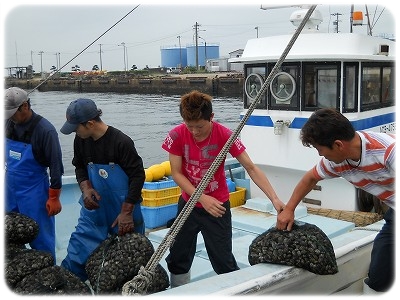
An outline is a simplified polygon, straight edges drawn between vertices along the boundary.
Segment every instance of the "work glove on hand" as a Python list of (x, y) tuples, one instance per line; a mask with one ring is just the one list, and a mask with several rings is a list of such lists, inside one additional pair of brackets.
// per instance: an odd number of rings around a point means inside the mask
[(118, 235), (121, 236), (126, 234), (127, 233), (133, 232), (134, 228), (134, 224), (133, 219), (132, 212), (134, 208), (134, 204), (124, 202), (122, 205), (121, 211), (114, 222), (113, 221), (112, 227), (116, 227), (114, 226), (118, 224)]
[(46, 207), (48, 214), (48, 216), (52, 216), (56, 215), (61, 212), (62, 208), (62, 206), (60, 200), (61, 189), (55, 189), (49, 188), (49, 197), (46, 203)]
[(97, 191), (93, 188), (89, 180), (85, 180), (80, 183), (80, 188), (82, 192), (84, 205), (86, 209), (91, 210), (92, 210), (96, 209), (100, 207), (98, 203), (101, 197), (100, 196)]

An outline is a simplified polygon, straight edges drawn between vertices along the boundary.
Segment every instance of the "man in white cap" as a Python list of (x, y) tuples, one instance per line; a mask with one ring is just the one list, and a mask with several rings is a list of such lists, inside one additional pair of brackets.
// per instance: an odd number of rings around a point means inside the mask
[(17, 212), (25, 215), (36, 221), (39, 227), (39, 232), (37, 236), (30, 244), (31, 248), (50, 252), (56, 262), (55, 247), (55, 220), (54, 216), (60, 212), (62, 208), (60, 201), (62, 182), (62, 175), (64, 171), (61, 148), (57, 132), (55, 128), (48, 120), (34, 112), (31, 108), (31, 104), (27, 92), (17, 87), (10, 87), (5, 92), (5, 135), (6, 139), (5, 148), (5, 212)]

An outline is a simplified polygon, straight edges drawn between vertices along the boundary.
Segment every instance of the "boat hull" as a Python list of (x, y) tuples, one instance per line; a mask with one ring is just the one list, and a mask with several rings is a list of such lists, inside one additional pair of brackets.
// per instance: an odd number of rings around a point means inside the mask
[[(256, 237), (275, 226), (276, 220), (276, 212), (268, 199), (263, 196), (247, 199), (244, 205), (231, 208), (232, 220), (233, 251), (240, 270), (225, 274), (217, 275), (210, 264), (202, 235), (198, 236), (196, 253), (191, 272), (191, 282), (183, 286), (157, 293), (161, 296), (182, 295), (205, 295), (209, 294), (228, 295), (253, 295), (276, 294), (282, 295), (291, 294), (316, 295), (347, 294), (356, 295), (362, 293), (362, 280), (367, 276), (373, 240), (383, 224), (382, 220), (365, 227), (357, 227), (352, 222), (330, 218), (319, 215), (308, 213), (308, 208), (301, 204), (296, 208), (295, 217), (297, 221), (316, 225), (330, 238), (337, 260), (339, 272), (334, 275), (318, 275), (297, 267), (268, 263), (264, 263), (251, 266), (248, 260), (249, 246)], [(61, 195), (63, 210), (56, 218), (56, 243), (57, 265), (60, 265), (67, 252), (68, 242), (71, 234), (75, 229), (79, 217), (80, 207), (78, 202), (81, 192), (74, 176), (64, 176), (63, 181), (63, 187)], [(169, 228), (162, 227), (158, 228), (146, 229), (147, 236), (157, 251), (169, 232)], [(248, 179), (242, 179), (244, 171), (238, 164), (236, 160), (231, 159), (226, 162), (233, 167), (234, 180), (238, 183), (248, 183)], [(168, 250), (162, 257), (159, 263), (164, 269), (168, 270), (165, 260)]]

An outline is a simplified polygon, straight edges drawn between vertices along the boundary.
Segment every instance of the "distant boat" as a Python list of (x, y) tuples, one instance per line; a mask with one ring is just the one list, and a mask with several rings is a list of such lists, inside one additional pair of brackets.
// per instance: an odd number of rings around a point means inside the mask
[[(395, 132), (395, 43), (387, 39), (352, 33), (319, 33), (316, 27), (321, 20), (319, 12), (314, 10), (310, 23), (300, 35), (290, 51), (280, 70), (273, 79), (269, 88), (241, 132), (241, 138), (254, 162), (265, 171), (282, 200), (288, 199), (295, 185), (305, 171), (311, 168), (319, 159), (314, 149), (308, 149), (299, 142), (299, 131), (309, 116), (317, 109), (323, 107), (336, 108), (351, 120), (356, 129), (370, 129), (383, 132)], [(367, 195), (362, 195), (343, 179), (328, 180), (322, 183), (304, 199), (304, 203), (296, 209), (296, 220), (317, 225), (329, 238), (333, 246), (339, 271), (333, 275), (317, 275), (303, 269), (290, 266), (266, 263), (250, 266), (248, 258), (249, 246), (257, 236), (276, 225), (276, 213), (265, 196), (247, 177), (242, 167), (232, 158), (226, 162), (227, 177), (229, 168), (237, 185), (246, 188), (246, 203), (232, 208), (233, 236), (233, 251), (241, 270), (217, 276), (211, 266), (200, 234), (198, 241), (197, 250), (191, 271), (191, 280), (189, 284), (157, 293), (160, 296), (191, 295), (265, 295), (280, 294), (356, 295), (362, 294), (363, 278), (367, 276), (373, 240), (385, 221), (374, 221), (368, 225), (358, 225), (355, 221), (319, 215), (317, 210), (338, 211), (363, 215), (359, 206), (368, 206)], [(232, 59), (231, 62), (243, 63), (245, 76), (244, 114), (290, 39), (290, 34), (249, 40), (241, 57)], [(64, 178), (62, 194), (63, 211), (57, 218), (57, 254), (59, 259), (64, 258), (70, 234), (74, 229), (79, 213), (78, 199), (81, 193), (73, 175)], [(168, 227), (148, 229), (148, 236), (156, 250), (168, 232)], [(297, 26), (308, 10), (300, 10), (292, 14), (291, 21)], [(166, 253), (159, 263), (167, 270), (165, 261)]]

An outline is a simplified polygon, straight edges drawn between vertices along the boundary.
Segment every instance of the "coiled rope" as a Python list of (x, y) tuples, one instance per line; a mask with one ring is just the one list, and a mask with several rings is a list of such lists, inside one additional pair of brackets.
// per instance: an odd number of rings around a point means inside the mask
[(224, 160), (231, 146), (238, 137), (240, 133), (263, 94), (280, 68), (284, 60), (315, 9), (317, 5), (312, 5), (307, 12), (304, 18), (299, 26), (296, 30), (281, 56), (266, 79), (256, 97), (249, 107), (247, 112), (240, 122), (238, 126), (232, 134), (211, 165), (180, 213), (175, 220), (161, 243), (148, 262), (145, 268), (141, 268), (136, 276), (132, 280), (125, 283), (122, 289), (122, 295), (142, 295), (147, 293), (147, 286), (143, 279), (151, 276), (162, 257), (173, 242), (177, 234), (193, 209), (196, 203), (211, 180), (217, 169)]

